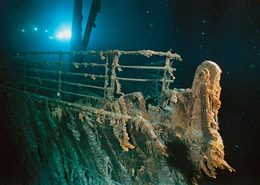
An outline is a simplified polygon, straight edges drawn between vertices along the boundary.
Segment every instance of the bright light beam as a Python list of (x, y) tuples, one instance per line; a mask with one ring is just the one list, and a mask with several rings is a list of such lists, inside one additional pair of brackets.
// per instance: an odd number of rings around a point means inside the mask
[(57, 33), (59, 34), (55, 37), (57, 37), (61, 39), (63, 39), (64, 35), (63, 33)]
[(71, 37), (71, 31), (69, 30), (64, 30), (63, 32), (59, 32), (56, 36), (57, 38), (62, 39), (70, 39)]
[(71, 31), (69, 30), (65, 30), (63, 33), (66, 38), (71, 38)]

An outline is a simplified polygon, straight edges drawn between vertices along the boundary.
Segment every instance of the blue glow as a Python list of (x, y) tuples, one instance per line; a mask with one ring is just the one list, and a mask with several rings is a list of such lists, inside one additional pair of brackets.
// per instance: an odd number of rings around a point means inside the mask
[(22, 31), (23, 32), (25, 32), (24, 28)]
[(39, 29), (35, 28), (33, 29), (36, 31)]
[(45, 30), (46, 34), (48, 31), (49, 30)]

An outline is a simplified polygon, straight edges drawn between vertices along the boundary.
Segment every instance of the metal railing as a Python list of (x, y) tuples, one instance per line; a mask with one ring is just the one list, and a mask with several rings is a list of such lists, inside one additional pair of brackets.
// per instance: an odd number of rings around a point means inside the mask
[[(0, 52), (0, 78), (2, 87), (9, 87), (27, 92), (34, 93), (51, 98), (56, 98), (60, 100), (74, 102), (82, 98), (99, 99), (112, 101), (122, 94), (138, 91), (146, 91), (148, 87), (154, 89), (149, 89), (155, 93), (162, 93), (169, 88), (170, 83), (174, 80), (173, 72), (175, 69), (172, 65), (173, 60), (181, 60), (180, 55), (169, 52), (158, 52), (149, 50), (129, 51), (109, 50), (111, 51), (92, 51), (64, 52), (60, 51), (56, 52)], [(84, 56), (83, 62), (69, 62), (70, 56)], [(137, 82), (142, 82), (139, 86)], [(146, 86), (144, 83), (150, 83)], [(141, 70), (146, 72), (140, 72)]]

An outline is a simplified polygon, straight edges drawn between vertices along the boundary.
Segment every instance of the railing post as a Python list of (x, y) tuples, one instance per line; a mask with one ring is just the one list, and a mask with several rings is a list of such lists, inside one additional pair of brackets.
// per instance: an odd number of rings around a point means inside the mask
[(162, 83), (161, 96), (163, 94), (167, 87), (167, 85), (166, 85), (169, 78), (169, 72), (168, 72), (170, 65), (169, 67), (170, 62), (170, 58), (168, 56), (165, 61), (165, 65), (164, 68), (165, 68), (163, 76)]
[(23, 90), (26, 90), (25, 87), (26, 80), (27, 66), (26, 53), (22, 54), (24, 55), (23, 58), (24, 67), (23, 76)]
[(61, 51), (59, 54), (59, 71), (58, 75), (59, 73), (58, 82), (58, 91), (57, 95), (60, 100), (61, 98), (61, 81), (62, 67), (62, 57), (63, 55)]
[(109, 99), (112, 101), (114, 99), (115, 83), (116, 73), (116, 69), (118, 62), (119, 58), (117, 52), (114, 52), (113, 54), (113, 58), (111, 73), (111, 80), (109, 94)]
[(170, 85), (171, 82), (172, 84), (171, 78), (171, 76), (173, 81), (175, 78), (173, 75), (172, 71), (176, 69), (172, 68), (172, 66), (173, 60), (171, 60), (171, 56), (170, 58), (168, 55), (166, 60), (168, 60), (167, 69), (168, 67), (167, 72), (167, 79), (165, 87), (165, 90), (168, 90)]
[(104, 99), (109, 99), (108, 94), (109, 94), (109, 90), (108, 86), (109, 82), (109, 78), (108, 74), (109, 68), (108, 69), (109, 61), (109, 56), (107, 53), (106, 58), (105, 71), (105, 75), (104, 90)]
[(4, 75), (4, 66), (3, 53), (0, 53), (0, 67), (1, 71), (0, 76), (1, 82), (3, 82), (3, 79), (2, 79)]

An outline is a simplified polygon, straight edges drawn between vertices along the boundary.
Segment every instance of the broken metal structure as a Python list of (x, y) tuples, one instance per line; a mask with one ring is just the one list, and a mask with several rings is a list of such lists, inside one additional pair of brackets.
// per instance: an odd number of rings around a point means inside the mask
[[(196, 179), (201, 178), (203, 172), (210, 177), (216, 178), (215, 168), (234, 170), (224, 161), (224, 145), (218, 130), (218, 111), (220, 107), (220, 80), (221, 70), (216, 63), (209, 61), (203, 62), (197, 69), (191, 89), (172, 89), (171, 84), (174, 80), (173, 61), (182, 59), (179, 55), (168, 52), (157, 52), (149, 50), (131, 51), (116, 51), (46, 52), (2, 52), (0, 56), (0, 77), (1, 81), (0, 92), (1, 98), (5, 103), (11, 122), (9, 129), (20, 146), (21, 162), (30, 169), (31, 177), (30, 183), (44, 182), (54, 184), (150, 184), (196, 184)], [(72, 63), (64, 62), (70, 55), (84, 55), (86, 60), (82, 63)], [(73, 72), (69, 71), (70, 66), (75, 66)]]

